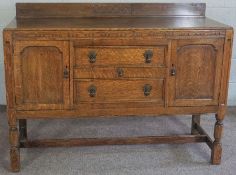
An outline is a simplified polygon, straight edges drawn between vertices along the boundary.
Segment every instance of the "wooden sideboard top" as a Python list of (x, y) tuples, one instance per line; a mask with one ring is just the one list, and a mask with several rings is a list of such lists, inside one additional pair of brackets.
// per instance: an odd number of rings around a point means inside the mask
[(16, 3), (16, 18), (5, 28), (9, 30), (56, 30), (101, 29), (176, 29), (227, 29), (232, 27), (220, 23), (205, 17), (205, 13), (206, 5), (202, 3), (179, 4), (171, 3), (135, 3), (131, 4), (125, 3), (118, 4), (118, 3), (68, 3)]

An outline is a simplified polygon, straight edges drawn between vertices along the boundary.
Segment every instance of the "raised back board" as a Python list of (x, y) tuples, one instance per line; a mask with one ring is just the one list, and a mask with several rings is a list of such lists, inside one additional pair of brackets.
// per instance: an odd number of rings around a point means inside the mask
[(206, 5), (203, 3), (191, 3), (187, 4), (179, 3), (134, 3), (16, 3), (16, 16), (18, 19), (27, 18), (69, 18), (92, 17), (145, 17), (150, 16), (156, 17), (161, 16), (159, 17), (168, 16), (205, 16)]

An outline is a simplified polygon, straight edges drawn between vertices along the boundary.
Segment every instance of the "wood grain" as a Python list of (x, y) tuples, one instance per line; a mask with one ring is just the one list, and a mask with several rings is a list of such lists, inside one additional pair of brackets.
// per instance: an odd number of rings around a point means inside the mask
[(3, 33), (3, 37), (4, 55), (4, 59), (5, 77), (6, 95), (7, 104), (7, 108), (9, 109), (13, 109), (14, 107), (14, 72), (12, 71), (14, 66), (13, 65), (13, 54), (12, 50), (13, 50), (12, 32), (10, 31), (4, 30)]
[(167, 4), (153, 3), (148, 4), (140, 3), (96, 3), (37, 3), (16, 3), (16, 14), (17, 18), (49, 18), (72, 17), (76, 18), (81, 17), (108, 17), (135, 16), (133, 17), (142, 16), (204, 16), (205, 14), (206, 5), (202, 3), (188, 4), (182, 4), (178, 3), (178, 4), (171, 3)]
[[(75, 66), (82, 66), (89, 65), (93, 66), (96, 65), (116, 65), (118, 64), (123, 65), (121, 64), (130, 65), (128, 64), (136, 65), (134, 64), (141, 65), (146, 65), (148, 66), (152, 65), (165, 67), (165, 64), (166, 46), (160, 46), (152, 47), (154, 46), (146, 47), (131, 47), (126, 46), (120, 47), (111, 46), (109, 47), (95, 47), (79, 48), (75, 48)], [(153, 52), (153, 56), (150, 63), (146, 63), (145, 57), (144, 55), (145, 51), (151, 51)], [(88, 58), (89, 52), (95, 52), (97, 56), (96, 55), (96, 60), (94, 63), (90, 63)]]
[(221, 72), (221, 67), (223, 59), (223, 46), (224, 40), (220, 39), (219, 40), (213, 39), (212, 40), (208, 39), (202, 39), (200, 40), (179, 40), (172, 46), (171, 70), (174, 69), (176, 73), (176, 75), (170, 77), (170, 83), (171, 91), (169, 100), (170, 104), (174, 106), (199, 105), (215, 105), (219, 104), (219, 96)]
[(49, 109), (64, 108), (69, 104), (69, 78), (64, 78), (63, 73), (65, 69), (69, 69), (69, 52), (67, 47), (69, 43), (65, 42), (58, 42), (52, 41), (48, 42), (36, 41), (28, 41), (26, 42), (20, 41), (15, 43), (15, 57), (14, 62), (15, 84), (15, 90), (16, 96), (15, 98), (17, 106), (23, 106), (27, 109), (34, 109), (38, 106), (44, 107)]
[(197, 136), (189, 135), (181, 135), (177, 136), (155, 136), (135, 137), (114, 138), (87, 138), (67, 139), (52, 139), (34, 140), (23, 143), (22, 147), (30, 148), (31, 147), (61, 147), (82, 146), (90, 146), (109, 145), (124, 145), (145, 144), (160, 144), (173, 143), (177, 144), (192, 143), (196, 143), (205, 142), (206, 140), (206, 136), (204, 135), (195, 135)]
[(183, 117), (186, 115), (196, 114), (215, 113), (217, 112), (218, 108), (217, 106), (211, 106), (189, 107), (168, 107), (168, 111), (164, 106), (160, 106), (155, 103), (149, 102), (136, 102), (128, 103), (123, 102), (121, 103), (84, 103), (86, 104), (81, 103), (77, 105), (71, 110), (26, 110), (19, 110), (16, 114), (18, 119), (59, 119), (80, 118), (103, 117), (109, 118), (110, 117), (134, 116), (149, 116), (162, 117), (166, 115), (172, 116), (179, 115), (183, 115)]
[(196, 130), (197, 130), (199, 134), (203, 135), (207, 135), (207, 141), (206, 142), (208, 146), (212, 151), (213, 148), (213, 142), (210, 136), (208, 135), (207, 134), (205, 130), (199, 125), (201, 124), (196, 124)]
[[(74, 69), (74, 79), (114, 79), (133, 78), (156, 78), (163, 79), (166, 75), (166, 68), (148, 67), (141, 67), (143, 66), (137, 67), (125, 67), (128, 65), (124, 66), (120, 65), (118, 66), (114, 66), (94, 67), (78, 67)], [(123, 71), (123, 75), (119, 77), (118, 70), (122, 70)]]
[(199, 134), (197, 126), (200, 126), (200, 115), (192, 115), (192, 119), (191, 134), (194, 135)]
[[(86, 79), (78, 81), (74, 81), (74, 103), (77, 104), (81, 102), (99, 103), (116, 102), (123, 102), (128, 101), (132, 102), (139, 101), (147, 101), (152, 102), (154, 101), (159, 103), (162, 104), (164, 103), (164, 80), (162, 79), (145, 79), (123, 80), (107, 80), (105, 79), (101, 80)], [(90, 97), (88, 90), (91, 85), (96, 86), (97, 90), (95, 97)], [(148, 84), (153, 87), (152, 88), (150, 92), (150, 95), (146, 96), (144, 95), (144, 91), (143, 89), (146, 84)]]
[(9, 131), (9, 135), (10, 153), (10, 168), (12, 172), (19, 172), (20, 170), (20, 160), (19, 137), (19, 133), (17, 125), (17, 121), (15, 113), (15, 111), (9, 109), (8, 112), (8, 117)]
[[(6, 82), (7, 110), (9, 129), (10, 155), (11, 170), (15, 172), (20, 171), (20, 147), (76, 146), (123, 144), (143, 144), (204, 142), (211, 148), (211, 164), (220, 164), (222, 155), (222, 143), (223, 121), (226, 112), (228, 87), (233, 38), (233, 28), (205, 17), (205, 4), (163, 4), (152, 3), (116, 4), (102, 3), (96, 4), (84, 3), (80, 4), (58, 3), (20, 3), (16, 4), (17, 17), (4, 30), (4, 58)], [(169, 136), (158, 136), (115, 138), (46, 139), (40, 140), (28, 140), (26, 119), (38, 119), (106, 117), (137, 116), (163, 116), (192, 115), (192, 122), (191, 135)], [(214, 142), (207, 134), (200, 125), (200, 116), (206, 113), (212, 113), (217, 116), (214, 131)], [(93, 51), (96, 56), (94, 60), (94, 53), (91, 57)]]

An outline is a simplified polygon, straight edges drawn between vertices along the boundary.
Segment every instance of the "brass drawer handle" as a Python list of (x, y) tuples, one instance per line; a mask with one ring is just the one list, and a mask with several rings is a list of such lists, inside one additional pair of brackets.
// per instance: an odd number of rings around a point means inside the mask
[(147, 63), (151, 63), (153, 55), (153, 51), (151, 50), (146, 50), (144, 54), (146, 64)]
[(153, 87), (149, 84), (145, 84), (143, 88), (143, 91), (145, 96), (149, 96), (151, 92), (152, 88)]
[(95, 97), (96, 95), (97, 90), (96, 86), (92, 85), (90, 87), (89, 85), (88, 92), (90, 96), (91, 97)]
[(67, 65), (64, 69), (63, 75), (65, 79), (66, 77), (66, 79), (69, 78), (69, 72), (68, 67)]
[(123, 77), (124, 75), (124, 70), (121, 68), (117, 68), (117, 73), (118, 77)]
[(95, 51), (90, 51), (88, 54), (89, 62), (91, 63), (95, 63), (96, 61), (96, 57), (97, 55)]

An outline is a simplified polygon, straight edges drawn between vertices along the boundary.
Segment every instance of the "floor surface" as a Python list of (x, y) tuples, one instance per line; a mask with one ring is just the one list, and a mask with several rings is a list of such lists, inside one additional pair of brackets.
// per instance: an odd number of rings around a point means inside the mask
[[(168, 144), (156, 145), (100, 146), (92, 147), (54, 148), (39, 148), (21, 149), (21, 172), (16, 174), (23, 175), (118, 175), (236, 175), (236, 108), (230, 108), (224, 121), (223, 152), (222, 164), (218, 166), (210, 165), (210, 150), (204, 143), (196, 144), (176, 144), (172, 145)], [(28, 130), (29, 138), (53, 138), (80, 137), (99, 137), (122, 136), (166, 135), (175, 134), (186, 134), (190, 133), (191, 116), (172, 116), (168, 117), (132, 117), (110, 118), (77, 119), (61, 120), (29, 120), (28, 125)], [(9, 170), (9, 157), (8, 130), (6, 116), (6, 112), (0, 112), (0, 175), (5, 175), (12, 174)], [(214, 115), (204, 115), (201, 122), (206, 131), (212, 135), (215, 120)]]

